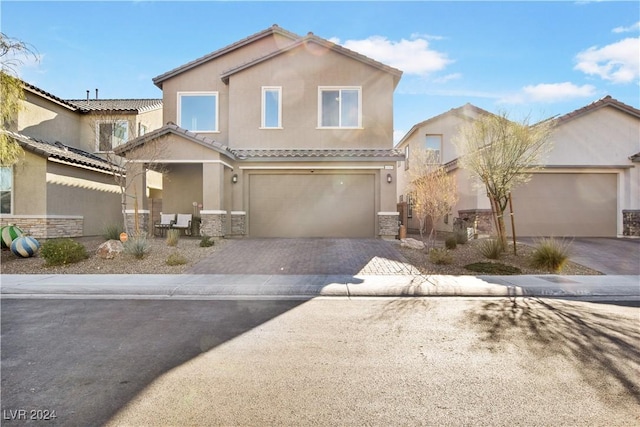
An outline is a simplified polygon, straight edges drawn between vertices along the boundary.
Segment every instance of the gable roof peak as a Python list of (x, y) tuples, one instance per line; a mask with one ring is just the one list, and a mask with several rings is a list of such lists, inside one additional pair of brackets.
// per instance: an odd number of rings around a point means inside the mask
[(640, 110), (624, 103), (614, 98), (610, 95), (607, 95), (583, 107), (577, 109), (561, 116), (556, 119), (558, 123), (563, 123), (577, 117), (607, 106), (615, 108), (621, 111), (634, 116), (640, 118)]

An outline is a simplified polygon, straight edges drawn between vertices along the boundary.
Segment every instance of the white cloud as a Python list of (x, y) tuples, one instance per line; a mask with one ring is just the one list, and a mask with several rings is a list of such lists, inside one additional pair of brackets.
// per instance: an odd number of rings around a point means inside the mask
[(443, 69), (453, 61), (449, 59), (445, 53), (439, 52), (430, 48), (429, 43), (425, 38), (417, 38), (410, 40), (403, 39), (399, 41), (392, 41), (383, 36), (373, 36), (362, 40), (347, 40), (343, 43), (338, 39), (334, 38), (330, 40), (347, 48), (383, 63), (399, 69), (403, 71), (407, 74), (422, 75), (426, 75)]
[(640, 30), (640, 21), (637, 22), (627, 27), (622, 27), (622, 26), (614, 28), (611, 32), (617, 33), (634, 32)]
[(569, 82), (547, 84), (547, 83), (525, 86), (520, 92), (508, 95), (500, 99), (498, 103), (511, 104), (521, 104), (530, 102), (549, 103), (560, 102), (578, 98), (582, 98), (593, 97), (596, 93), (596, 88), (591, 85), (586, 85), (578, 86)]
[(594, 46), (576, 55), (577, 65), (573, 68), (589, 75), (596, 75), (603, 79), (616, 83), (631, 83), (640, 77), (640, 42), (640, 38), (627, 38), (620, 41), (601, 47)]
[(462, 78), (462, 74), (460, 73), (453, 73), (437, 78), (436, 78), (432, 81), (435, 83), (443, 84), (448, 82), (452, 80), (458, 80)]

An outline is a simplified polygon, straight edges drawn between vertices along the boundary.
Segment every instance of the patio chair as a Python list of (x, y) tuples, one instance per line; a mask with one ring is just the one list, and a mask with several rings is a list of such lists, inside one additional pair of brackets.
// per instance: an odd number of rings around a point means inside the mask
[(160, 213), (160, 221), (155, 221), (154, 226), (154, 230), (156, 231), (155, 235), (159, 235), (164, 237), (166, 230), (172, 227), (175, 222), (176, 216), (175, 214), (166, 214)]
[(174, 229), (184, 230), (185, 235), (191, 235), (191, 230), (192, 214), (177, 214), (177, 221), (170, 227)]

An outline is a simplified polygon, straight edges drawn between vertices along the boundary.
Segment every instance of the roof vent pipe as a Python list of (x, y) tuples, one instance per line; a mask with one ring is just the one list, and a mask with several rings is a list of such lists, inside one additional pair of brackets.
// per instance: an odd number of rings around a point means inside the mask
[(95, 92), (96, 96), (96, 100), (98, 100), (98, 90), (96, 87)]
[(90, 90), (86, 90), (86, 95), (87, 103), (89, 103), (90, 94)]

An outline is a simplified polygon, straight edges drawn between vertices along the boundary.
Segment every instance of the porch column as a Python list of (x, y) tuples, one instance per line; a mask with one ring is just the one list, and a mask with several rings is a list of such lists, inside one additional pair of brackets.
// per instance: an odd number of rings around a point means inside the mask
[(134, 234), (151, 232), (150, 227), (150, 212), (148, 208), (148, 201), (146, 195), (146, 166), (142, 163), (132, 162), (128, 162), (126, 167), (127, 169), (127, 187), (125, 205), (125, 219), (129, 233)]
[(224, 208), (224, 165), (220, 163), (203, 163), (202, 167), (203, 169), (202, 177), (203, 181), (203, 208), (200, 212), (201, 220), (201, 234), (213, 237), (224, 237), (226, 229), (226, 218), (227, 212)]

